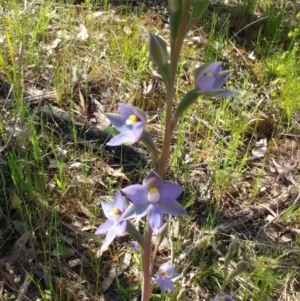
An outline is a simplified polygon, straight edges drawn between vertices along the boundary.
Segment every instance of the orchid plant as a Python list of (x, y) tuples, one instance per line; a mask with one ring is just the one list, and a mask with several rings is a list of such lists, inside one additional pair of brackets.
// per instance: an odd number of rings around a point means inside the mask
[[(174, 183), (165, 183), (162, 178), (169, 158), (171, 138), (180, 118), (186, 109), (196, 102), (199, 96), (219, 98), (233, 96), (231, 91), (223, 87), (230, 74), (230, 71), (221, 71), (222, 62), (206, 63), (195, 69), (195, 84), (193, 89), (187, 92), (174, 110), (174, 89), (181, 49), (186, 35), (191, 28), (199, 21), (207, 7), (209, 0), (169, 0), (170, 18), (170, 54), (167, 50), (167, 44), (164, 39), (155, 34), (149, 33), (149, 50), (150, 58), (157, 67), (161, 75), (166, 88), (166, 102), (165, 127), (162, 147), (162, 151), (158, 150), (149, 132), (146, 131), (147, 116), (145, 112), (139, 108), (119, 103), (119, 114), (105, 114), (112, 125), (119, 133), (110, 140), (106, 145), (113, 146), (124, 144), (132, 144), (138, 141), (143, 142), (151, 154), (153, 170), (149, 172), (142, 184), (134, 184), (124, 188), (117, 192), (113, 203), (102, 202), (102, 207), (108, 220), (97, 229), (96, 234), (103, 234), (107, 233), (101, 248), (102, 252), (106, 250), (115, 237), (124, 235), (128, 233), (136, 240), (131, 243), (131, 248), (136, 252), (141, 252), (143, 278), (142, 293), (142, 301), (149, 301), (153, 287), (152, 278), (153, 267), (155, 262), (156, 248), (153, 253), (151, 246), (153, 233), (159, 234), (161, 241), (168, 229), (163, 223), (163, 214), (186, 216), (187, 212), (176, 199), (180, 196), (183, 190), (182, 186)], [(156, 280), (156, 285), (160, 288), (162, 293), (175, 289), (173, 283), (180, 275), (175, 272), (175, 264), (169, 265), (158, 269)], [(147, 229), (144, 235), (139, 232), (130, 221), (130, 219), (141, 218), (147, 216)], [(226, 276), (228, 261), (238, 251), (235, 243), (228, 252), (225, 270), (225, 277), (223, 291), (230, 277)], [(221, 292), (216, 296), (215, 301), (232, 301), (231, 297)], [(127, 200), (131, 201), (129, 206)]]

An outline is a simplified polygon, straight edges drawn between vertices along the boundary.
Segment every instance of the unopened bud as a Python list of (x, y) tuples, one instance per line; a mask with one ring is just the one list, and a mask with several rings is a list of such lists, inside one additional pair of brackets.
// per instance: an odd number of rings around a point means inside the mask
[(228, 251), (225, 258), (225, 262), (227, 262), (228, 263), (238, 251), (239, 249), (239, 245), (240, 247), (238, 240), (233, 240), (230, 244), (228, 250)]
[(167, 64), (168, 60), (167, 45), (166, 43), (162, 38), (157, 35), (150, 33), (149, 36), (149, 49), (150, 57), (153, 63), (157, 65), (157, 66), (161, 66)]
[(238, 275), (245, 271), (246, 270), (248, 266), (248, 262), (246, 261), (242, 261), (238, 262), (235, 268), (230, 274), (227, 279), (227, 283), (228, 282), (233, 279)]
[(190, 21), (196, 20), (201, 18), (208, 6), (209, 0), (196, 0), (193, 5), (192, 10), (190, 17)]

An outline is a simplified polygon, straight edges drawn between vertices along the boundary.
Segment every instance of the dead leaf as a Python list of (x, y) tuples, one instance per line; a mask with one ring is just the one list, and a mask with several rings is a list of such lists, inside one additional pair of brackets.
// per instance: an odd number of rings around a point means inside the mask
[(252, 52), (248, 54), (248, 58), (252, 60), (255, 60), (256, 58), (253, 50)]
[(287, 232), (285, 233), (280, 236), (280, 241), (284, 243), (287, 243), (292, 241), (293, 240), (293, 236), (291, 232)]
[(83, 95), (80, 89), (81, 88), (78, 88), (79, 95), (80, 105), (82, 110), (81, 111), (83, 115), (86, 111), (86, 103)]
[(12, 251), (10, 255), (0, 260), (0, 264), (1, 263), (13, 264), (18, 259), (28, 240), (32, 234), (32, 230), (25, 232), (15, 243), (12, 248)]
[(89, 35), (87, 29), (84, 24), (80, 24), (79, 27), (79, 31), (77, 35), (77, 39), (82, 40), (80, 41), (84, 41), (88, 39)]
[(25, 279), (22, 285), (20, 286), (18, 296), (16, 300), (17, 301), (22, 301), (24, 297), (28, 290), (28, 288), (31, 283), (31, 281), (32, 277), (31, 277), (27, 274)]
[(251, 152), (253, 157), (258, 158), (260, 158), (259, 159), (264, 157), (267, 149), (267, 140), (268, 139), (264, 138), (262, 139), (261, 139), (255, 143), (254, 147)]

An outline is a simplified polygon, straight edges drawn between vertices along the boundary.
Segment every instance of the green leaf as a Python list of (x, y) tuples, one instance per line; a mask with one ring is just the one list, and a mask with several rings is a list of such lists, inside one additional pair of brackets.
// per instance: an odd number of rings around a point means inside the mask
[(132, 239), (136, 240), (141, 246), (142, 249), (144, 245), (144, 237), (142, 235), (134, 226), (130, 221), (127, 221), (127, 226), (126, 231), (134, 238)]
[(186, 94), (177, 107), (174, 116), (176, 123), (178, 120), (183, 114), (187, 109), (190, 106), (198, 99), (199, 95), (199, 93), (194, 89), (193, 89)]

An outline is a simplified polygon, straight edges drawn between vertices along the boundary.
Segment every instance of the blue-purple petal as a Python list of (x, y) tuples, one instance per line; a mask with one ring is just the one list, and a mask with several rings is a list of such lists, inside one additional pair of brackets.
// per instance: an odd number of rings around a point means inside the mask
[(146, 188), (148, 194), (148, 190), (152, 187), (156, 187), (159, 191), (164, 184), (164, 183), (162, 179), (156, 172), (152, 171), (146, 176), (146, 177), (143, 182), (143, 184)]
[(167, 266), (167, 267), (160, 270), (164, 271), (167, 272), (167, 273), (169, 276), (173, 274), (175, 270), (175, 265), (169, 265), (171, 266)]
[(115, 230), (116, 236), (124, 236), (126, 232), (127, 225), (127, 221), (125, 219), (124, 221), (120, 221), (115, 227)]
[(124, 131), (117, 135), (112, 138), (107, 144), (109, 146), (117, 146), (123, 144), (131, 144), (135, 143), (138, 139), (135, 139), (137, 138), (133, 136), (133, 134), (132, 130), (126, 130), (128, 131)]
[(175, 201), (173, 201), (169, 203), (161, 203), (161, 208), (163, 213), (171, 215), (177, 215), (186, 216), (187, 214), (186, 210), (183, 208), (181, 204), (174, 200)]
[(198, 79), (206, 73), (210, 68), (212, 64), (213, 63), (207, 63), (203, 64), (195, 70), (195, 81), (197, 84)]
[(166, 183), (162, 185), (159, 191), (160, 195), (161, 202), (166, 203), (170, 202), (178, 198), (182, 192), (183, 188), (180, 185), (172, 183)]
[(108, 232), (103, 242), (101, 247), (101, 251), (104, 251), (110, 244), (114, 239), (116, 235), (115, 228), (116, 227), (112, 227)]
[(234, 95), (230, 90), (226, 89), (224, 89), (224, 92), (223, 92), (217, 96), (215, 97), (219, 98), (230, 97), (234, 97)]
[(114, 207), (115, 209), (114, 203), (104, 202), (105, 201), (101, 202), (101, 205), (103, 209), (104, 215), (105, 215), (107, 219), (112, 220), (113, 220), (113, 218), (111, 213), (113, 209)]
[(143, 123), (144, 124), (148, 123), (147, 122), (147, 114), (141, 109), (137, 107), (132, 106), (131, 108), (136, 116), (140, 117), (139, 118)]
[(213, 77), (217, 77), (219, 74), (221, 69), (222, 63), (223, 62), (215, 62), (217, 63), (212, 63), (210, 66), (209, 71), (212, 73)]
[(119, 109), (121, 117), (124, 123), (127, 120), (129, 116), (134, 115), (135, 115), (135, 114), (131, 106), (125, 105), (121, 103), (119, 103)]
[(125, 122), (124, 122), (119, 114), (112, 113), (108, 113), (104, 115), (109, 119), (109, 120), (113, 127), (120, 132), (127, 130), (127, 126)]
[(153, 231), (157, 231), (161, 228), (163, 221), (163, 217), (162, 210), (160, 204), (156, 204), (150, 204), (148, 209), (149, 223)]
[(213, 77), (204, 75), (198, 79), (197, 84), (197, 89), (201, 91), (205, 91), (213, 89), (216, 79), (217, 78)]
[(149, 202), (148, 204), (148, 202), (145, 204), (140, 205), (132, 203), (129, 206), (125, 211), (121, 217), (121, 220), (129, 219), (131, 218), (142, 217), (146, 215), (148, 211)]
[(224, 71), (220, 72), (220, 73), (216, 79), (213, 89), (220, 89), (227, 80), (231, 73), (230, 71)]
[(162, 293), (164, 294), (166, 290), (166, 288), (165, 281), (158, 275), (156, 279), (156, 282), (157, 284), (160, 288)]
[(114, 208), (118, 208), (121, 212), (124, 212), (127, 206), (126, 202), (124, 197), (120, 191), (121, 190), (117, 190), (116, 193), (114, 201)]
[(138, 122), (132, 126), (132, 130), (133, 136), (136, 140), (140, 140), (139, 139), (143, 133), (145, 128), (145, 124), (141, 121), (139, 122)]
[(98, 227), (95, 233), (95, 234), (100, 235), (106, 233), (113, 227), (114, 223), (112, 220), (108, 220), (106, 221)]
[(121, 191), (122, 191), (130, 201), (136, 204), (144, 204), (148, 203), (148, 192), (146, 188), (143, 185), (139, 184), (134, 184), (122, 189)]

